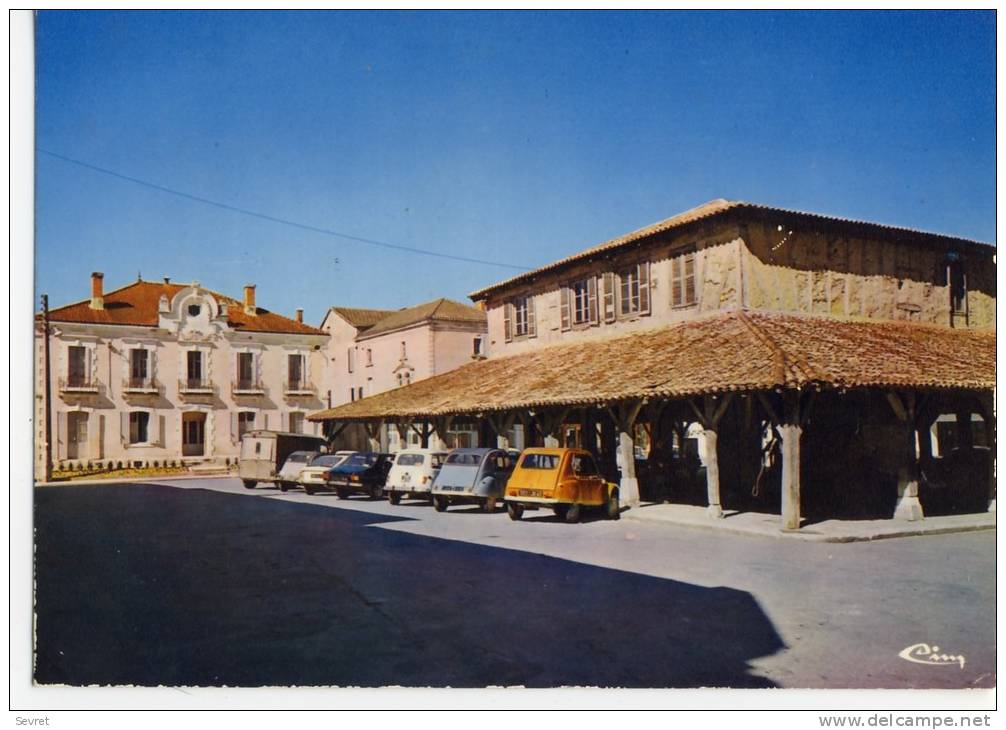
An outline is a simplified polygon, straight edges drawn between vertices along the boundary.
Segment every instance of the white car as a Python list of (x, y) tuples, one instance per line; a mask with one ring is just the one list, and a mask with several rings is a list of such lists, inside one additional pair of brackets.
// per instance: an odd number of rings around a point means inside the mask
[(281, 491), (287, 491), (299, 483), (301, 472), (312, 463), (320, 454), (316, 451), (294, 451), (288, 455), (276, 476), (276, 481)]
[(403, 450), (398, 453), (388, 475), (384, 488), (390, 503), (396, 505), (404, 498), (431, 499), (431, 486), (447, 456), (447, 452), (416, 448)]
[(315, 457), (308, 466), (300, 471), (298, 482), (307, 494), (313, 494), (317, 489), (326, 487), (330, 470), (342, 463), (355, 452), (351, 451), (338, 451), (333, 454), (322, 454)]

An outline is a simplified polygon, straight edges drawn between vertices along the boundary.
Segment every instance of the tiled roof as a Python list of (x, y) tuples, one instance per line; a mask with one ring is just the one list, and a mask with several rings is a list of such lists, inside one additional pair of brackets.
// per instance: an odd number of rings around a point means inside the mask
[(366, 331), (363, 336), (368, 337), (427, 321), (486, 323), (486, 313), (474, 307), (444, 298), (440, 298), (432, 301), (393, 312), (381, 319), (371, 328)]
[(995, 384), (995, 333), (961, 330), (929, 325), (734, 311), (680, 324), (613, 337), (554, 345), (504, 357), (477, 361), (441, 375), (311, 415), (311, 420), (407, 417), (477, 413), (531, 407), (601, 403), (651, 396), (678, 398), (708, 393), (806, 387), (817, 385), (837, 387), (902, 387), (988, 389)]
[[(156, 327), (159, 319), (158, 309), (161, 295), (166, 295), (170, 299), (179, 291), (190, 286), (189, 284), (149, 282), (140, 280), (119, 289), (104, 293), (104, 309), (91, 309), (90, 299), (50, 310), (49, 321)], [(206, 289), (219, 302), (228, 304), (228, 326), (236, 330), (250, 332), (303, 334), (326, 334), (318, 329), (259, 307), (255, 316), (246, 315), (242, 303), (234, 299)]]
[(390, 310), (368, 309), (344, 307), (334, 307), (330, 308), (352, 326), (358, 329), (365, 329), (374, 326), (382, 319), (394, 313), (396, 310)]
[(939, 240), (972, 246), (988, 246), (988, 244), (959, 237), (876, 223), (779, 208), (740, 201), (716, 199), (682, 213), (576, 253), (533, 270), (528, 271), (471, 293), (470, 298), (477, 300), (485, 298), (490, 293), (530, 280), (539, 275), (603, 253), (609, 253), (619, 248), (652, 235), (729, 213), (746, 212), (762, 215), (771, 214), (813, 222), (844, 226), (852, 229), (869, 230), (877, 234), (910, 236), (921, 239)]

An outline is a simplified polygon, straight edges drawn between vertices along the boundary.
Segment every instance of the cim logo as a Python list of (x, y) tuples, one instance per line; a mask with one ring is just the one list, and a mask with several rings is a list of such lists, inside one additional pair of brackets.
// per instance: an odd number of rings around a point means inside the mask
[(935, 666), (959, 665), (962, 670), (966, 661), (964, 655), (957, 655), (940, 653), (940, 647), (923, 643), (919, 643), (910, 646), (901, 651), (899, 657), (910, 662)]

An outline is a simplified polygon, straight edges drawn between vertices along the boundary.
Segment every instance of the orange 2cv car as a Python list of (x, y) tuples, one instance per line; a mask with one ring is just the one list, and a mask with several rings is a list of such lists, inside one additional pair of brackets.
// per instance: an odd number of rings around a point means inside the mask
[(510, 518), (518, 521), (526, 509), (550, 508), (562, 519), (573, 524), (579, 520), (582, 507), (601, 507), (609, 519), (619, 519), (619, 495), (617, 485), (606, 481), (600, 473), (591, 453), (582, 449), (560, 448), (530, 448), (524, 450), (507, 484), (504, 498)]

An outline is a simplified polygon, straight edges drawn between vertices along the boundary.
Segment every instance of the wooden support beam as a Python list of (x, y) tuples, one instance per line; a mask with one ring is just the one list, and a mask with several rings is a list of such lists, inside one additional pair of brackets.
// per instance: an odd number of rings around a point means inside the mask
[(907, 391), (899, 394), (892, 391), (885, 394), (887, 400), (901, 424), (901, 463), (898, 470), (898, 497), (893, 518), (914, 521), (924, 519), (924, 514), (918, 495), (919, 477), (919, 466), (916, 449), (917, 400), (914, 391)]
[(798, 391), (788, 391), (783, 394), (783, 403), (782, 420), (776, 427), (781, 439), (782, 471), (782, 503), (781, 507), (783, 530), (798, 530), (801, 522), (801, 468), (800, 445), (802, 434), (802, 423), (800, 415), (800, 395)]

